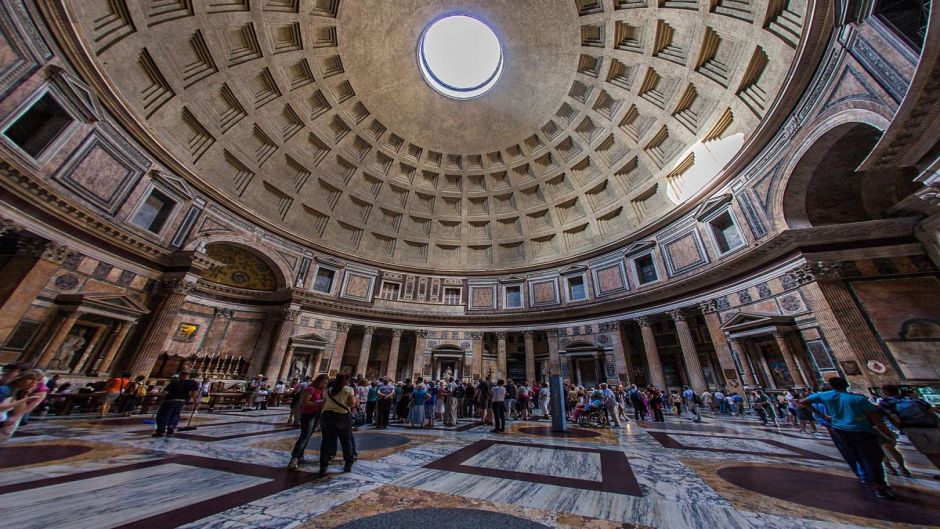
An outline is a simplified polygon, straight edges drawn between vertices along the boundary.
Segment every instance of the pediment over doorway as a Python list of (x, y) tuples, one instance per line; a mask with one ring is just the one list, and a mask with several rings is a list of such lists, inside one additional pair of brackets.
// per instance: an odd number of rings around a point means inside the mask
[(136, 320), (150, 313), (149, 309), (134, 299), (124, 294), (94, 293), (64, 294), (56, 297), (56, 304), (62, 307), (73, 307), (84, 312), (97, 314), (108, 317), (129, 320)]
[(730, 334), (738, 332), (748, 331), (760, 328), (768, 328), (791, 327), (795, 325), (793, 317), (770, 314), (739, 312), (722, 325), (722, 330)]

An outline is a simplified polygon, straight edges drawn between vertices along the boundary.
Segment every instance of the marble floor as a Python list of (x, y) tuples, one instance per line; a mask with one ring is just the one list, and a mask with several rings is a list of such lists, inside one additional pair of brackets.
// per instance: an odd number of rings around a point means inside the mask
[(620, 430), (571, 427), (565, 435), (553, 433), (545, 421), (510, 422), (505, 434), (490, 433), (490, 427), (463, 420), (458, 426), (416, 430), (400, 424), (383, 431), (365, 428), (355, 434), (360, 457), (349, 474), (334, 465), (326, 478), (316, 477), (319, 434), (313, 437), (306, 457), (314, 461), (293, 472), (285, 469), (297, 430), (287, 426), (285, 408), (257, 412), (198, 414), (193, 429), (168, 438), (151, 438), (152, 416), (98, 420), (86, 418), (35, 420), (0, 449), (0, 510), (5, 527), (140, 528), (252, 528), (483, 527), (608, 529), (619, 528), (904, 528), (940, 526), (940, 473), (902, 439), (901, 447), (914, 477), (888, 476), (899, 498), (894, 502), (874, 499), (852, 476), (827, 437), (802, 434), (790, 427), (764, 428), (756, 419), (705, 416), (702, 425), (671, 416), (666, 423), (628, 423)]

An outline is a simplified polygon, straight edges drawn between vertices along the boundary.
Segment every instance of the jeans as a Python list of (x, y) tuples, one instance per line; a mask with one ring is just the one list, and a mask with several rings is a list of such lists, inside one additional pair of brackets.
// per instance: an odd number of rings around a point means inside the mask
[(366, 424), (372, 424), (375, 414), (376, 405), (376, 401), (368, 401), (366, 404), (366, 412), (365, 410), (366, 418)]
[(498, 432), (504, 432), (506, 423), (506, 411), (505, 402), (501, 401), (495, 401), (492, 403), (492, 407), (494, 418), (494, 429)]
[(295, 444), (291, 453), (291, 458), (299, 458), (303, 456), (310, 438), (315, 430), (319, 419), (319, 413), (303, 413), (300, 418), (301, 432), (299, 437)]
[(351, 420), (348, 414), (326, 411), (321, 414), (320, 419), (322, 427), (322, 437), (320, 451), (320, 467), (322, 471), (327, 468), (329, 461), (336, 452), (337, 438), (342, 449), (345, 466), (351, 466), (355, 457), (351, 439), (352, 435)]
[(665, 422), (665, 419), (663, 411), (661, 408), (654, 408), (653, 412), (654, 416), (654, 421), (657, 422)]
[(126, 396), (121, 406), (120, 412), (129, 414), (134, 412), (141, 402), (142, 398), (140, 397), (130, 395)]
[(848, 465), (859, 477), (864, 483), (879, 486), (886, 486), (885, 470), (883, 464), (884, 457), (878, 436), (874, 433), (849, 431), (831, 428), (831, 437)]
[(377, 403), (377, 411), (376, 426), (379, 428), (384, 428), (388, 426), (391, 407), (391, 399), (380, 399)]
[(161, 403), (156, 415), (156, 429), (157, 433), (165, 433), (174, 430), (178, 425), (182, 409), (185, 404), (185, 400), (166, 400)]

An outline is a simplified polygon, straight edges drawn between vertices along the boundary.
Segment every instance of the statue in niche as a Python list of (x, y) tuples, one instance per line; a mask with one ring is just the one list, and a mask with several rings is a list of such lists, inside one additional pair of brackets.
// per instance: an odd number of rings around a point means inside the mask
[(305, 376), (306, 372), (306, 362), (302, 359), (295, 359), (292, 364), (290, 374), (288, 378), (292, 378), (296, 377), (301, 379)]
[(76, 334), (70, 334), (67, 336), (59, 350), (54, 357), (48, 364), (48, 369), (53, 370), (67, 370), (75, 355), (80, 352), (87, 342), (84, 329), (80, 329)]
[(450, 366), (448, 366), (444, 372), (442, 376), (442, 380), (448, 380), (453, 376), (453, 372)]

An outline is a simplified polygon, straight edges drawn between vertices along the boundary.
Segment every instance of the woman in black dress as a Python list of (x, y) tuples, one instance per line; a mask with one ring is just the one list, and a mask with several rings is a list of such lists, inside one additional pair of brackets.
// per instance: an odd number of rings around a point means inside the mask
[(398, 401), (396, 409), (396, 416), (400, 424), (406, 422), (408, 415), (408, 405), (411, 399), (411, 394), (415, 386), (409, 381), (405, 385), (402, 390), (402, 394)]

